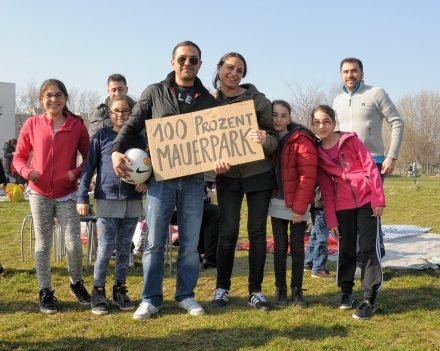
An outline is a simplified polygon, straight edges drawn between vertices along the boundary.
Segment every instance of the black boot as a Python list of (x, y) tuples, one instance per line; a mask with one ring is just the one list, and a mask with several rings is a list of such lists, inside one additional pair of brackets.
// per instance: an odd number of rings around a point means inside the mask
[(283, 308), (287, 306), (287, 287), (285, 286), (281, 286), (283, 287), (276, 287), (274, 302), (274, 305), (279, 308)]
[(294, 288), (292, 288), (292, 303), (295, 307), (297, 304), (300, 308), (304, 309), (308, 308), (308, 304), (304, 299), (303, 293), (303, 289), (296, 287)]

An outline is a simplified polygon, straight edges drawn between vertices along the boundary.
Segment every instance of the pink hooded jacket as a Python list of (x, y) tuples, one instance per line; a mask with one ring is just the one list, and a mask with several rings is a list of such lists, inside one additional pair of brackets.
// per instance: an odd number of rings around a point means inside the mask
[(377, 167), (372, 158), (371, 154), (355, 133), (341, 133), (339, 140), (338, 153), (339, 165), (329, 158), (328, 154), (320, 147), (318, 149), (319, 160), (318, 167), (318, 183), (321, 188), (324, 210), (328, 227), (330, 228), (338, 226), (336, 211), (358, 208), (370, 202), (372, 208), (385, 206), (385, 199), (382, 181)]
[[(13, 166), (16, 171), (26, 179), (29, 179), (29, 175), (32, 170), (38, 171), (40, 175), (36, 182), (30, 182), (30, 188), (40, 194), (48, 198), (61, 198), (77, 190), (77, 181), (70, 181), (67, 170), (72, 171), (76, 178), (79, 178), (86, 158), (89, 146), (89, 138), (87, 130), (82, 119), (73, 116), (66, 111), (66, 119), (64, 123), (54, 136), (52, 126), (52, 120), (48, 118), (43, 114), (27, 119), (20, 132), (13, 160)], [(83, 161), (80, 166), (76, 167), (77, 155), (77, 150), (81, 154)], [(32, 151), (32, 156), (31, 167), (28, 166), (29, 155)]]

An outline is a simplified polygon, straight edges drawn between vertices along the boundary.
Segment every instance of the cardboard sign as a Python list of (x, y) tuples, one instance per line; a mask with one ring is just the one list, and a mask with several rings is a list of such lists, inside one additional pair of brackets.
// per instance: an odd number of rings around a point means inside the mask
[(146, 127), (154, 174), (158, 181), (214, 170), (215, 161), (220, 159), (232, 165), (241, 164), (264, 159), (264, 153), (261, 145), (251, 140), (248, 135), (252, 129), (258, 129), (253, 100), (204, 110), (191, 113), (161, 118), (156, 118), (146, 121)]

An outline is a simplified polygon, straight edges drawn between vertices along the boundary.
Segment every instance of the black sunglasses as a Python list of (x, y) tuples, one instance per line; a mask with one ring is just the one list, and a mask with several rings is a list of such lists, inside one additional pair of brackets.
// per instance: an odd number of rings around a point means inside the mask
[(199, 58), (197, 57), (191, 56), (193, 57), (179, 56), (176, 60), (177, 63), (181, 66), (182, 66), (189, 60), (190, 65), (196, 66), (199, 62)]

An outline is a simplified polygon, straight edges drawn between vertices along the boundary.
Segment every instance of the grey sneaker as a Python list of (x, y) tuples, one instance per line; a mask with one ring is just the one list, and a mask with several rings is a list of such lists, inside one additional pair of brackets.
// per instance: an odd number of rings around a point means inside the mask
[(147, 302), (142, 302), (139, 306), (138, 308), (133, 315), (133, 319), (138, 320), (142, 320), (150, 318), (159, 313), (159, 307), (157, 307)]
[(104, 315), (108, 314), (109, 310), (108, 309), (108, 302), (107, 302), (105, 289), (104, 287), (100, 288), (95, 287), (92, 291), (91, 304), (91, 309), (93, 314), (98, 315)]
[(127, 294), (127, 290), (125, 285), (120, 285), (122, 286), (113, 286), (113, 304), (118, 307), (120, 308), (118, 309), (125, 311), (134, 309), (135, 306)]
[(189, 314), (195, 316), (202, 315), (206, 314), (202, 306), (193, 298), (187, 298), (183, 300), (179, 302), (178, 301), (178, 306), (181, 308), (186, 310)]
[(356, 310), (351, 316), (355, 319), (362, 320), (367, 320), (371, 318), (373, 314), (376, 310), (375, 305), (366, 300), (363, 300), (358, 306)]
[(228, 294), (228, 290), (223, 289), (221, 288), (217, 288), (215, 291), (214, 296), (211, 302), (211, 306), (215, 308), (224, 308), (227, 304), (229, 300)]
[(339, 309), (344, 310), (348, 310), (353, 308), (354, 301), (354, 297), (353, 293), (342, 293), (341, 295), (341, 299), (339, 305)]

